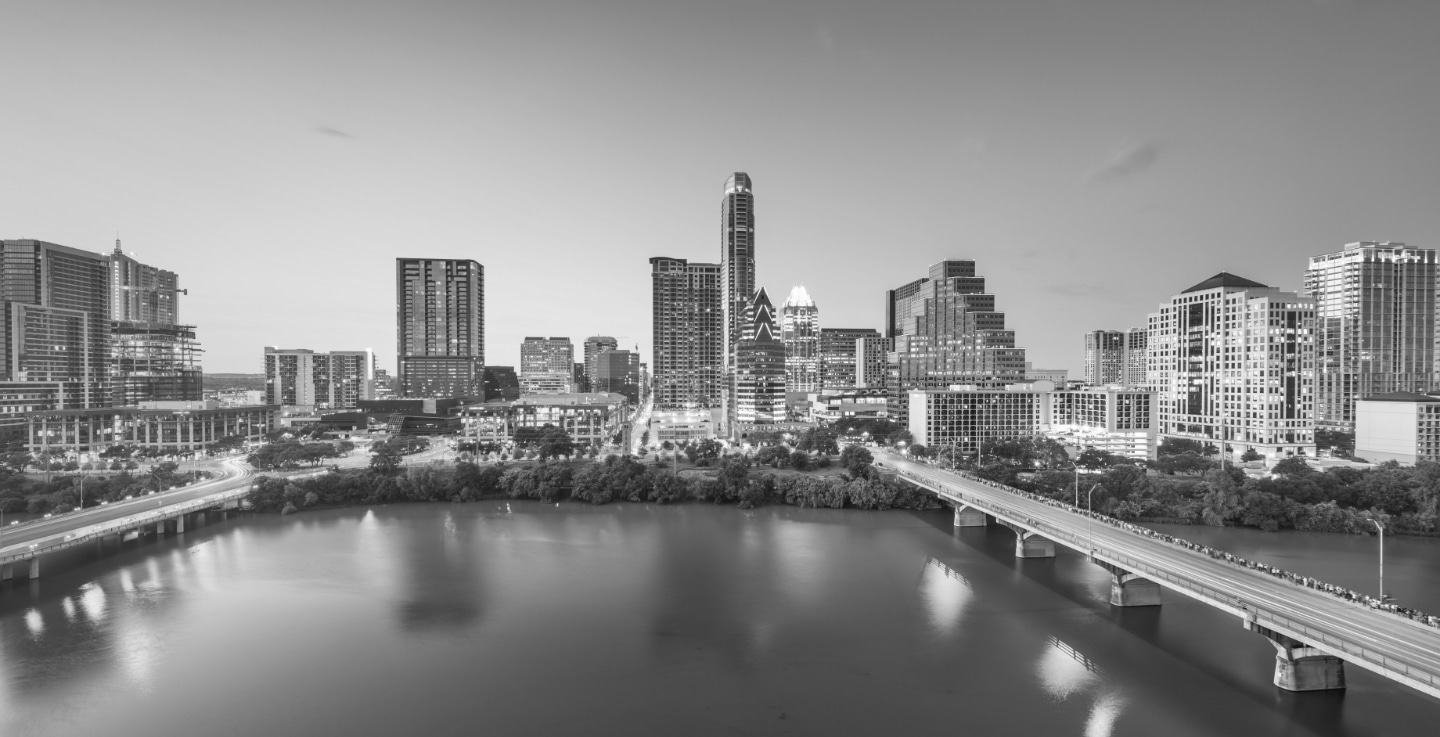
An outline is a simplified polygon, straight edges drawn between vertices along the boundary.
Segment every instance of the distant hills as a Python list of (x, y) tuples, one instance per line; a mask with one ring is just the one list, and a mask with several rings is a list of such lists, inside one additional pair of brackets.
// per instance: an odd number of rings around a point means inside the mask
[(224, 389), (265, 390), (265, 374), (229, 373), (204, 373), (203, 378), (203, 391), (211, 391)]

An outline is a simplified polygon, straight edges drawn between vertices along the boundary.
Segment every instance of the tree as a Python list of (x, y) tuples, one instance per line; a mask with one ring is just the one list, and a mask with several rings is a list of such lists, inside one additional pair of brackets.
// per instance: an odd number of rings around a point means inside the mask
[(790, 454), (789, 460), (791, 467), (798, 471), (806, 471), (810, 469), (811, 461), (809, 454), (802, 450), (796, 450)]
[(1291, 476), (1301, 476), (1315, 473), (1302, 458), (1295, 457), (1288, 457), (1274, 464), (1271, 470), (1271, 474)]
[(1203, 457), (1213, 455), (1219, 451), (1213, 446), (1194, 439), (1166, 437), (1161, 440), (1157, 453), (1162, 456), (1179, 454), (1192, 452)]
[(840, 454), (840, 465), (855, 479), (866, 477), (869, 469), (873, 463), (873, 456), (869, 450), (859, 445), (849, 445)]
[(745, 487), (748, 482), (751, 465), (751, 459), (741, 454), (733, 454), (721, 460), (719, 466), (719, 479), (726, 491), (733, 495), (738, 495)]
[(1253, 448), (1247, 448), (1241, 456), (1241, 461), (1246, 462), (1263, 461), (1263, 455), (1258, 452)]
[(814, 452), (827, 455), (834, 454), (839, 452), (836, 432), (828, 428), (822, 427), (812, 427), (803, 432), (797, 441), (797, 449), (808, 452)]
[(574, 454), (574, 444), (569, 434), (561, 428), (546, 425), (538, 441), (538, 451), (541, 461), (553, 457), (565, 456), (568, 458)]
[(370, 470), (383, 475), (393, 475), (399, 471), (402, 458), (401, 454), (388, 443), (382, 443), (375, 446), (370, 462)]

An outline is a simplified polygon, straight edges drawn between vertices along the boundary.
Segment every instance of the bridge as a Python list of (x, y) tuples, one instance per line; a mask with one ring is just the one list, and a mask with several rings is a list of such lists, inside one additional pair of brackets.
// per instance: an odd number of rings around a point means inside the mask
[(1017, 558), (1054, 557), (1056, 544), (1078, 551), (1112, 574), (1110, 603), (1114, 606), (1160, 606), (1162, 590), (1172, 591), (1235, 615), (1244, 629), (1265, 636), (1276, 649), (1275, 686), (1290, 691), (1344, 689), (1347, 662), (1440, 699), (1440, 629), (1391, 612), (1371, 608), (1305, 585), (1161, 538), (1142, 534), (1143, 528), (1117, 526), (1065, 506), (1043, 501), (1009, 488), (909, 461), (890, 452), (880, 456), (881, 465), (892, 465), (903, 480), (934, 493), (953, 506), (955, 527), (984, 526), (992, 519), (1015, 532)]
[(236, 508), (250, 489), (253, 470), (237, 460), (225, 462), (226, 471), (223, 476), (172, 491), (150, 494), (0, 529), (0, 581), (14, 579), (17, 568), (28, 566), (28, 578), (39, 578), (41, 556), (93, 541), (98, 545), (106, 537), (119, 536), (123, 539), (131, 533), (139, 533), (152, 528), (157, 535), (164, 535), (168, 527), (178, 534), (184, 532), (187, 516), (208, 510)]

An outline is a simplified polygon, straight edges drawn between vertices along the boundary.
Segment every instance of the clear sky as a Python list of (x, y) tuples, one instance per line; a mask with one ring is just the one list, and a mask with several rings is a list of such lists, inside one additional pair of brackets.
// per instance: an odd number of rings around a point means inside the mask
[(947, 0), (932, 2), (475, 2), (0, 1), (4, 61), (0, 65), (0, 234), (108, 252), (117, 233), (140, 260), (181, 274), (183, 320), (198, 325), (208, 372), (261, 372), (263, 345), (331, 350), (372, 347), (394, 369), (394, 257), (473, 258), (486, 266), (487, 362), (515, 365), (524, 335), (612, 335), (650, 355), (649, 257), (719, 261), (721, 185), (733, 170), (755, 179), (758, 279), (777, 302), (802, 282), (819, 306), (822, 327), (883, 327), (883, 291), (918, 277), (941, 258), (973, 258), (1035, 366), (1081, 369), (1083, 331), (1139, 326), (1163, 299), (1222, 270), (1288, 289), (1298, 289), (1306, 258), (1361, 239), (1440, 247), (1440, 3), (1433, 0)]

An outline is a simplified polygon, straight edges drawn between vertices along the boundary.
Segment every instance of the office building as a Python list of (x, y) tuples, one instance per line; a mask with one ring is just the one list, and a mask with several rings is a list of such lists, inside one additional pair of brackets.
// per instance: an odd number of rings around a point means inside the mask
[(1084, 334), (1084, 382), (1090, 385), (1119, 384), (1124, 371), (1125, 341), (1126, 334), (1120, 331), (1108, 330), (1096, 330)]
[(1025, 376), (1026, 380), (1035, 381), (1048, 381), (1059, 387), (1063, 387), (1067, 385), (1068, 381), (1068, 369), (1053, 369), (1035, 368), (1028, 362), (1025, 363)]
[(655, 408), (659, 410), (694, 410), (720, 407), (723, 392), (724, 351), (723, 312), (721, 302), (721, 266), (713, 263), (691, 263), (684, 259), (654, 257), (649, 260), (652, 268), (652, 320), (654, 347), (652, 382)]
[[(602, 351), (618, 349), (618, 342), (614, 337), (604, 336), (592, 336), (585, 339), (583, 346), (583, 357), (585, 381), (584, 387), (597, 387), (596, 378), (598, 371), (597, 358)], [(594, 389), (586, 389), (591, 392)]]
[(891, 291), (889, 311), (893, 318), (895, 374), (892, 407), (909, 407), (902, 394), (910, 390), (940, 388), (952, 385), (1002, 386), (1025, 379), (1025, 350), (1016, 347), (1013, 331), (1005, 329), (1005, 313), (996, 311), (994, 295), (985, 293), (985, 278), (975, 276), (974, 261), (944, 261), (931, 266), (928, 278)]
[(486, 366), (484, 373), (484, 395), (487, 400), (501, 400), (512, 401), (519, 398), (521, 394), (519, 379), (514, 367), (510, 366)]
[(1147, 342), (1148, 331), (1146, 327), (1129, 328), (1124, 334), (1124, 353), (1122, 359), (1123, 367), (1119, 383), (1124, 386), (1131, 387), (1149, 387), (1147, 376)]
[(1358, 242), (1345, 245), (1342, 251), (1311, 257), (1305, 275), (1304, 294), (1316, 302), (1316, 424), (1331, 429), (1354, 430), (1356, 400), (1362, 397), (1400, 392), (1426, 392), (1437, 385), (1437, 262), (1436, 251), (1392, 242)]
[(641, 371), (640, 355), (636, 352), (625, 350), (606, 349), (595, 357), (596, 375), (593, 392), (624, 394), (633, 405), (640, 401)]
[(317, 353), (309, 349), (285, 349), (267, 346), (264, 353), (266, 385), (265, 404), (281, 405), (289, 412), (308, 413), (320, 410), (352, 409), (358, 406), (360, 401), (375, 399), (374, 355), (369, 350)]
[(397, 349), (399, 390), (404, 397), (483, 397), (484, 339), (484, 266), (472, 260), (396, 258), (397, 304)]
[[(894, 338), (874, 336), (859, 337), (856, 342), (856, 388), (890, 388), (898, 386), (898, 362), (894, 354)], [(892, 393), (892, 400), (898, 395)]]
[(774, 308), (765, 290), (761, 287), (746, 305), (745, 331), (736, 346), (732, 394), (734, 400), (731, 406), (732, 415), (728, 419), (727, 429), (736, 439), (743, 439), (749, 426), (774, 424), (786, 420), (786, 394), (785, 347), (778, 334)]
[(819, 313), (818, 308), (803, 286), (795, 286), (781, 307), (780, 316), (780, 336), (785, 348), (786, 382), (788, 392), (811, 392), (820, 388)]
[(1315, 453), (1314, 424), (1315, 301), (1227, 273), (1220, 273), (1172, 297), (1149, 316), (1147, 356), (1150, 387), (1157, 391), (1159, 436), (1195, 440), (1213, 447), (1233, 459), (1252, 449), (1273, 461), (1292, 455)]
[(567, 394), (574, 392), (575, 376), (574, 346), (568, 337), (525, 337), (521, 347), (520, 386), (522, 395), (529, 394)]
[(735, 416), (733, 395), (736, 346), (746, 330), (745, 310), (756, 288), (755, 218), (752, 180), (744, 172), (735, 172), (726, 181), (722, 198), (721, 271), (721, 299), (725, 369), (722, 399), (727, 419)]
[(819, 389), (842, 389), (859, 387), (858, 378), (859, 341), (865, 338), (879, 338), (879, 332), (873, 329), (837, 328), (821, 328), (819, 332)]
[(624, 435), (629, 403), (622, 394), (593, 392), (537, 395), (526, 395), (514, 400), (471, 405), (461, 411), (462, 431), (468, 440), (483, 443), (506, 443), (514, 440), (516, 432), (523, 428), (540, 429), (548, 425), (565, 430), (577, 447), (599, 448), (619, 441)]

